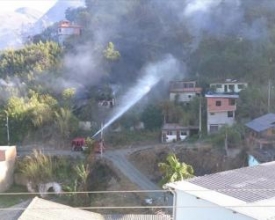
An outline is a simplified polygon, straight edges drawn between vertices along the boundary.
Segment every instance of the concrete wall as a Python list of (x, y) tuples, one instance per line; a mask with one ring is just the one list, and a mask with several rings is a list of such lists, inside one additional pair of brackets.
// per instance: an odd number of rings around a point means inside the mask
[(228, 115), (227, 111), (223, 112), (216, 112), (212, 115), (208, 111), (207, 116), (207, 128), (208, 134), (210, 131), (210, 125), (218, 125), (219, 127), (219, 128), (225, 125), (229, 125), (230, 126), (234, 124), (235, 120), (235, 112), (233, 112), (233, 117), (228, 117)]
[(172, 93), (171, 91), (170, 96), (170, 101), (175, 101), (176, 99), (177, 94), (178, 96), (178, 101), (181, 102), (190, 102), (196, 95), (196, 93), (195, 92), (191, 92), (177, 93)]
[(174, 216), (174, 220), (234, 220), (250, 220), (254, 218), (252, 218), (239, 213), (233, 212), (232, 210), (224, 208), (208, 201), (186, 193), (182, 191), (177, 191), (176, 204), (176, 206)]
[(10, 146), (6, 147), (0, 147), (0, 160), (1, 158), (0, 165), (0, 192), (3, 192), (7, 190), (12, 185), (13, 181), (13, 175), (16, 157), (16, 147), (14, 146)]
[[(216, 83), (210, 84), (210, 87), (214, 87), (215, 88), (215, 92), (219, 93), (232, 92), (238, 93), (242, 90), (248, 86), (248, 84), (246, 83), (234, 83), (230, 82), (232, 83)], [(229, 88), (233, 88), (232, 90)]]

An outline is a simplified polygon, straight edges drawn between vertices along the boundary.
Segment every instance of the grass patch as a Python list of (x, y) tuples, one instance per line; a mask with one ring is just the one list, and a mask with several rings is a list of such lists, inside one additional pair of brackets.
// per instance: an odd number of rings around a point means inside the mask
[(147, 144), (158, 143), (160, 142), (160, 131), (158, 130), (156, 131), (126, 131), (114, 133), (109, 133), (106, 137), (106, 139), (105, 139), (107, 143), (111, 143), (112, 145), (113, 146), (117, 148), (118, 146), (133, 145)]
[[(35, 197), (35, 195), (23, 195), (17, 194), (19, 195), (0, 195), (0, 207), (3, 208), (12, 206), (27, 200), (31, 198)], [(12, 185), (10, 189), (4, 193), (24, 193), (28, 192), (26, 188), (27, 187), (16, 185)]]

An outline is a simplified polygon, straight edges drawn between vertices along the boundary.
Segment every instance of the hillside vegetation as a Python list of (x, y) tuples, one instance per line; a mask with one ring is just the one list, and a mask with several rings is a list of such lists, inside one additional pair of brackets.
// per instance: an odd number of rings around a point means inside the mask
[[(0, 52), (0, 113), (0, 145), (7, 144), (7, 116), (9, 121), (10, 137), (10, 144), (19, 144), (35, 140), (42, 141), (58, 140), (60, 146), (77, 135), (92, 135), (113, 109), (98, 108), (97, 102), (120, 97), (143, 76), (145, 67), (150, 64), (158, 68), (155, 63), (169, 54), (179, 62), (179, 68), (170, 67), (167, 77), (175, 73), (174, 79), (196, 79), (205, 92), (210, 82), (231, 78), (249, 82), (249, 88), (242, 92), (238, 101), (237, 117), (239, 122), (257, 117), (267, 112), (268, 81), (274, 86), (275, 54), (275, 2), (268, 0), (230, 1), (203, 1), (197, 0), (187, 1), (129, 0), (109, 1), (86, 0), (86, 7), (66, 10), (66, 19), (82, 26), (82, 35), (69, 37), (62, 48), (52, 37), (56, 30), (56, 24), (34, 37), (34, 41), (17, 50), (10, 49)], [(195, 99), (188, 107), (167, 101), (168, 81), (164, 76), (160, 83), (153, 88), (148, 95), (116, 122), (115, 126), (120, 126), (128, 130), (138, 122), (143, 121), (147, 130), (154, 131), (159, 129), (165, 116), (168, 122), (175, 122), (185, 125), (197, 125), (199, 100)], [(91, 121), (93, 125), (89, 131), (83, 132), (78, 129), (78, 121)], [(275, 102), (272, 88), (271, 103)], [(271, 105), (272, 112), (275, 107)], [(122, 105), (126, 103), (116, 103)]]

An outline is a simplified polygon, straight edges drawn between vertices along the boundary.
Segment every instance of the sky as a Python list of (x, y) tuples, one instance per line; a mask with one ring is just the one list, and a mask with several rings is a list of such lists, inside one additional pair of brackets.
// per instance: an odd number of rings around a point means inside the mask
[(32, 8), (42, 12), (46, 12), (50, 7), (52, 7), (57, 0), (0, 0), (0, 14), (5, 12), (12, 11), (16, 10), (17, 8), (26, 7)]

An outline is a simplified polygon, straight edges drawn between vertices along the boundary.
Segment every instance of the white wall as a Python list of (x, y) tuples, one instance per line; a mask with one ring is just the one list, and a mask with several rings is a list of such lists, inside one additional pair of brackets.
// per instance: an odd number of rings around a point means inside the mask
[(183, 191), (178, 191), (177, 189), (176, 194), (177, 194), (176, 201), (176, 207), (173, 220), (250, 220), (255, 219), (239, 213), (234, 213), (232, 210), (224, 208), (208, 201), (201, 199), (197, 199), (196, 196), (188, 194)]
[[(234, 92), (238, 93), (242, 90), (247, 87), (247, 83), (214, 83), (216, 84), (210, 84), (210, 88), (211, 86), (212, 85), (217, 85), (217, 84), (221, 85), (221, 88), (216, 88), (216, 92), (220, 93), (224, 93), (225, 91), (225, 86), (227, 86), (227, 92), (233, 92), (229, 90), (229, 85), (233, 85), (234, 87)], [(238, 89), (238, 85), (242, 85), (245, 87), (241, 89), (239, 87)]]
[[(175, 101), (176, 95), (177, 97), (177, 94), (179, 95), (178, 100), (180, 102), (190, 102), (188, 101), (192, 100), (192, 98), (196, 96), (196, 93), (192, 92), (183, 92), (185, 93), (170, 93), (170, 101)], [(190, 95), (190, 99), (189, 97)]]
[(207, 127), (208, 133), (210, 130), (210, 125), (219, 125), (219, 128), (224, 125), (228, 125), (230, 126), (234, 124), (235, 120), (235, 112), (233, 112), (233, 117), (228, 117), (227, 112), (227, 111), (225, 112), (215, 112), (214, 115), (211, 115), (208, 111), (207, 116)]

